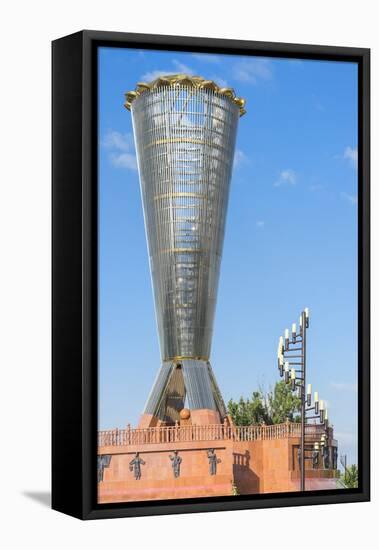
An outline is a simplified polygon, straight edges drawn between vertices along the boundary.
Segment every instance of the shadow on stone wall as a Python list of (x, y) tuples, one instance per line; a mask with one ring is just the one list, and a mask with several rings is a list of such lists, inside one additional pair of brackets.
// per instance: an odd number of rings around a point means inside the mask
[(244, 454), (233, 452), (233, 472), (234, 480), (240, 494), (252, 494), (259, 493), (260, 483), (259, 477), (255, 474), (251, 468), (250, 463), (251, 456), (248, 450)]

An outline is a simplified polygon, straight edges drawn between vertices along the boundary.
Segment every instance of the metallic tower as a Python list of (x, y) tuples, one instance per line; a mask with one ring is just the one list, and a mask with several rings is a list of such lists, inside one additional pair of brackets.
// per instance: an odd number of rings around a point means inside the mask
[(162, 363), (145, 407), (144, 414), (171, 423), (179, 419), (179, 414), (186, 404), (191, 411), (200, 410), (216, 411), (220, 420), (226, 416), (225, 406), (209, 362), (221, 258), (238, 119), (245, 112), (243, 99), (236, 97), (233, 89), (220, 87), (212, 81), (185, 75), (173, 75), (159, 78), (148, 84), (139, 83), (134, 91), (127, 93), (125, 106), (132, 114), (141, 190), (159, 337)]

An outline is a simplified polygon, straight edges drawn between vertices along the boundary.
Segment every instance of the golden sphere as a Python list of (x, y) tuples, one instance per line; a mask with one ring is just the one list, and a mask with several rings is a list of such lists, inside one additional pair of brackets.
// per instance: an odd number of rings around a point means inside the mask
[(186, 408), (183, 408), (180, 412), (180, 419), (183, 420), (188, 420), (190, 417), (190, 410)]

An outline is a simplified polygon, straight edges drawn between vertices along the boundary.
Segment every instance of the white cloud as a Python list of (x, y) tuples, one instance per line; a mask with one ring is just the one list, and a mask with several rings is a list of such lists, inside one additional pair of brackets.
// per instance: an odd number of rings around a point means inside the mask
[(256, 222), (256, 226), (259, 228), (263, 228), (265, 226), (265, 222), (261, 220), (259, 220)]
[(337, 390), (357, 392), (357, 384), (352, 383), (338, 382), (331, 382), (330, 385), (333, 388)]
[(158, 77), (181, 73), (192, 75), (195, 73), (191, 68), (177, 60), (176, 58), (171, 61), (175, 68), (159, 69), (151, 71), (146, 73), (141, 76), (141, 80), (145, 82), (149, 82), (154, 80), (158, 78)]
[(101, 143), (103, 147), (109, 151), (108, 159), (113, 166), (117, 167), (126, 168), (134, 171), (137, 170), (137, 162), (134, 150), (134, 144), (132, 134), (123, 134), (113, 130), (107, 131), (107, 133)]
[(280, 172), (278, 179), (274, 182), (274, 186), (277, 187), (284, 185), (295, 185), (297, 181), (297, 176), (294, 170), (290, 169), (285, 169)]
[[(156, 70), (148, 72), (142, 75), (141, 80), (147, 82), (154, 80), (161, 76), (165, 76), (173, 74), (186, 74), (191, 76), (197, 73), (192, 68), (176, 59), (172, 59), (173, 68), (161, 69)], [(210, 75), (208, 74), (203, 76), (210, 80), (212, 80), (217, 83), (221, 87), (227, 87), (228, 85), (227, 81), (224, 78), (217, 75)], [(204, 54), (193, 54), (193, 57), (197, 58), (202, 60), (204, 56), (208, 62), (215, 57), (210, 55)], [(221, 62), (218, 58), (217, 63)]]
[(236, 80), (241, 82), (245, 82), (255, 84), (260, 80), (269, 80), (272, 76), (272, 72), (271, 63), (269, 60), (261, 58), (251, 58), (235, 63), (233, 70), (233, 75)]
[(347, 147), (346, 147), (344, 151), (343, 158), (345, 159), (356, 169), (358, 165), (358, 153), (357, 148), (353, 148), (349, 146)]
[(108, 149), (116, 149), (122, 151), (129, 151), (133, 145), (133, 138), (131, 134), (122, 134), (116, 131), (111, 130), (108, 131), (103, 140), (102, 143), (103, 146)]
[(243, 164), (248, 162), (248, 158), (245, 153), (241, 150), (240, 149), (236, 149), (234, 156), (234, 158), (233, 167), (236, 168), (242, 165)]
[(210, 75), (209, 78), (209, 80), (211, 80), (221, 87), (228, 87), (228, 82), (223, 78), (217, 75)]
[(145, 73), (142, 75), (140, 80), (144, 82), (149, 82), (154, 80), (158, 78), (158, 77), (165, 76), (169, 74), (173, 74), (176, 72), (175, 71), (168, 69), (164, 70), (156, 70)]
[(110, 153), (109, 158), (112, 164), (116, 167), (126, 168), (132, 170), (137, 170), (137, 164), (136, 157), (134, 154), (128, 153), (123, 153), (119, 154), (115, 153)]
[(186, 65), (175, 59), (173, 59), (172, 62), (177, 71), (177, 72), (185, 74), (193, 75), (195, 73), (194, 72), (191, 68)]
[(340, 193), (340, 194), (342, 198), (350, 203), (350, 204), (355, 205), (357, 204), (358, 200), (357, 196), (343, 192)]
[(219, 56), (215, 54), (214, 54), (192, 53), (192, 57), (193, 57), (198, 60), (204, 62), (214, 64), (220, 64), (221, 60)]

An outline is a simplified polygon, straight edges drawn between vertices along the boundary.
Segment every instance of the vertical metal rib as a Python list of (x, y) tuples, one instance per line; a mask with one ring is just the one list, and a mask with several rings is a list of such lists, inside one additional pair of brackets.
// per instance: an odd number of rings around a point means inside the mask
[(212, 387), (206, 362), (195, 360), (183, 360), (182, 366), (184, 381), (187, 394), (188, 403), (190, 410), (201, 409), (206, 409), (217, 410), (216, 404), (213, 395)]
[(224, 401), (221, 392), (219, 388), (215, 377), (210, 363), (208, 361), (207, 365), (208, 375), (210, 380), (212, 391), (213, 397), (215, 402), (216, 408), (219, 411), (221, 419), (225, 417), (227, 413)]
[(144, 408), (144, 412), (148, 414), (156, 415), (162, 401), (165, 397), (166, 389), (168, 385), (171, 373), (174, 366), (172, 362), (166, 362), (162, 364), (162, 365), (157, 375), (150, 393)]

